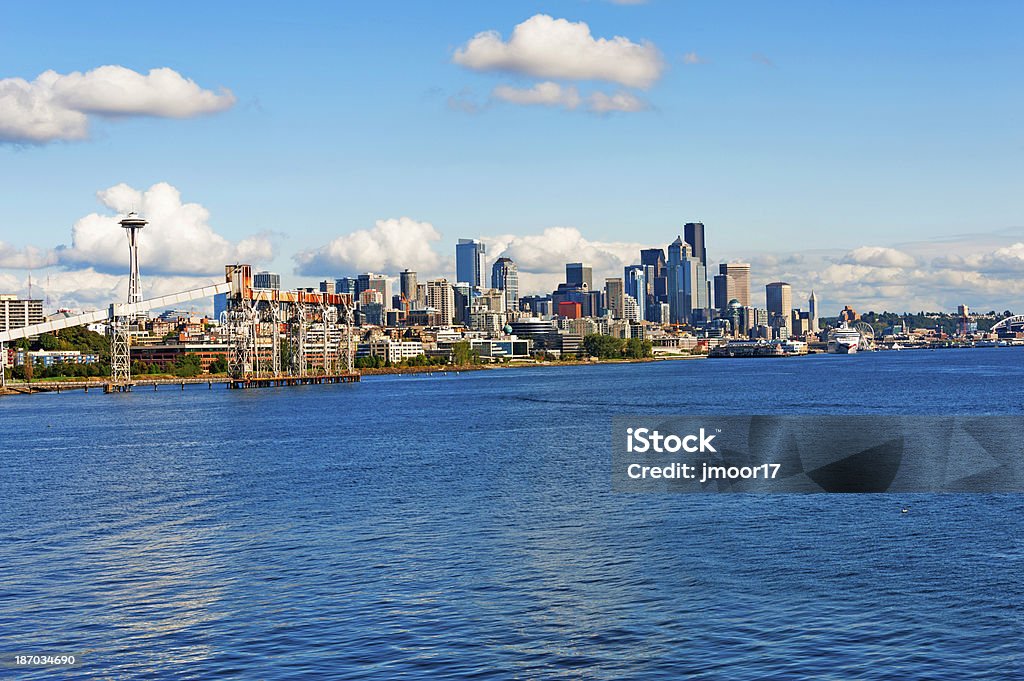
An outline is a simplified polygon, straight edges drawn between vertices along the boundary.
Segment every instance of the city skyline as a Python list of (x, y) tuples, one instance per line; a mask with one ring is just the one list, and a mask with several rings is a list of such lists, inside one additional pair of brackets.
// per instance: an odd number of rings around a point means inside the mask
[[(12, 7), (5, 21), (10, 27), (47, 27), (51, 50), (32, 49), (30, 30), (12, 30), (0, 47), (0, 177), (10, 197), (0, 212), (0, 291), (26, 295), (29, 278), (56, 305), (82, 307), (117, 300), (127, 281), (115, 218), (135, 207), (151, 222), (140, 238), (143, 292), (156, 295), (215, 279), (225, 262), (244, 261), (280, 272), (287, 286), (341, 273), (419, 271), (423, 277), (451, 276), (457, 238), (483, 241), (490, 262), (505, 255), (517, 263), (522, 294), (551, 290), (565, 261), (592, 262), (596, 282), (621, 275), (638, 247), (663, 246), (686, 222), (704, 222), (716, 235), (705, 267), (711, 276), (723, 261), (751, 262), (755, 289), (773, 280), (788, 280), (802, 297), (812, 290), (863, 308), (949, 309), (962, 302), (984, 307), (1013, 307), (1024, 293), (1024, 198), (1019, 197), (1018, 126), (1005, 112), (1019, 109), (1020, 46), (1010, 30), (1024, 13), (1017, 3), (891, 5), (878, 3), (849, 8), (683, 5), (676, 3), (551, 2), (489, 6), (453, 2), (443, 21), (417, 4), (339, 9), (300, 6), (288, 25), (270, 21), (272, 5), (252, 4), (250, 20), (240, 23), (224, 8), (185, 4), (178, 15), (155, 22), (152, 8), (126, 5), (106, 14), (68, 4), (55, 22), (56, 5)], [(131, 34), (148, 26), (142, 43), (104, 41), (102, 50), (84, 36)], [(924, 49), (954, 30), (959, 50), (947, 53)], [(534, 53), (517, 52), (525, 35), (558, 48)], [(610, 61), (596, 48), (610, 43), (623, 53)], [(366, 57), (375, 61), (372, 69), (352, 68)], [(376, 50), (383, 40), (400, 50)]]

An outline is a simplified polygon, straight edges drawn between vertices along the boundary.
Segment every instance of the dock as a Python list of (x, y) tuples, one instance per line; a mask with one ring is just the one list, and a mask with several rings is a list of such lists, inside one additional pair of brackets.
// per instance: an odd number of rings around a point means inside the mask
[(110, 381), (62, 381), (8, 382), (0, 394), (28, 394), (50, 392), (59, 393), (76, 390), (101, 390), (106, 394), (131, 392), (144, 388), (151, 388), (155, 391), (162, 387), (176, 387), (183, 391), (187, 385), (205, 385), (211, 390), (215, 384), (224, 385), (229, 389), (244, 389), (266, 387), (285, 387), (290, 386), (335, 384), (359, 382), (361, 378), (360, 374), (354, 372), (326, 375), (247, 377), (242, 378), (222, 377), (147, 379), (119, 383)]
[(282, 387), (289, 386), (334, 384), (359, 382), (361, 377), (359, 373), (343, 373), (339, 374), (300, 376), (255, 377), (235, 378), (227, 380), (229, 389), (243, 389), (267, 387)]

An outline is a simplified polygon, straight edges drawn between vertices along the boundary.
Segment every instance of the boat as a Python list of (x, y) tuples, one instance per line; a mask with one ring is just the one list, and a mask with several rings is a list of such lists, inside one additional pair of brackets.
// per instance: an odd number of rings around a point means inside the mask
[(827, 348), (828, 353), (833, 354), (856, 354), (861, 340), (861, 335), (858, 330), (849, 327), (846, 323), (842, 323), (830, 333)]

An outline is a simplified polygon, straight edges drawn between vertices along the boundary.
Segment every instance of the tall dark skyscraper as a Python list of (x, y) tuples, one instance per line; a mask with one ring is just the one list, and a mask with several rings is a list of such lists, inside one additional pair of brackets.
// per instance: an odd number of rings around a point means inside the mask
[(572, 285), (579, 286), (586, 285), (588, 291), (593, 290), (592, 273), (592, 268), (582, 263), (566, 263), (566, 283)]
[(706, 269), (707, 265), (707, 255), (705, 239), (705, 229), (703, 223), (686, 223), (684, 227), (684, 240), (689, 245), (693, 257), (698, 260)]
[(647, 295), (644, 301), (637, 300), (645, 309), (645, 319), (654, 320), (659, 319), (660, 309), (660, 303), (668, 301), (668, 290), (666, 272), (666, 261), (664, 249), (658, 248), (640, 250), (641, 264), (644, 270)]
[(714, 276), (714, 296), (713, 303), (715, 308), (724, 315), (726, 313), (730, 301), (735, 298), (735, 283), (732, 277), (727, 274), (719, 274)]
[(645, 267), (653, 267), (653, 271), (648, 274), (652, 274), (651, 278), (663, 276), (663, 269), (666, 262), (664, 250), (660, 248), (654, 248), (650, 249), (643, 249), (640, 251), (641, 261), (641, 265)]

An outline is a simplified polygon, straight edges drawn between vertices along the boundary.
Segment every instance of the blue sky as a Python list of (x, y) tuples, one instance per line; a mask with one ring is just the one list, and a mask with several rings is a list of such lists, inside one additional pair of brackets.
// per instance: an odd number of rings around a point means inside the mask
[[(162, 181), (178, 189), (182, 201), (206, 207), (209, 227), (231, 243), (266, 232), (274, 248), (268, 264), (296, 284), (319, 273), (298, 276), (296, 256), (393, 217), (431, 224), (439, 237), (427, 246), (438, 254), (410, 264), (444, 274), (457, 237), (484, 237), (496, 249), (529, 253), (514, 237), (538, 236), (554, 226), (575, 227), (588, 244), (666, 244), (692, 219), (707, 224), (710, 257), (753, 260), (765, 279), (790, 275), (798, 287), (833, 286), (836, 299), (945, 305), (955, 298), (937, 294), (937, 268), (954, 295), (961, 280), (965, 296), (1007, 305), (1024, 292), (975, 278), (1018, 280), (1024, 261), (1023, 239), (1024, 51), (1019, 36), (1024, 10), (1021, 2), (834, 2), (740, 3), (661, 1), (633, 4), (596, 1), (506, 2), (246, 3), (244, 11), (223, 3), (104, 3), (26, 3), (6, 6), (0, 26), (0, 79), (33, 79), (50, 68), (61, 75), (115, 64), (140, 73), (166, 66), (205, 89), (229, 88), (237, 101), (228, 109), (181, 119), (150, 115), (92, 116), (88, 140), (0, 144), (0, 239), (12, 253), (71, 244), (73, 223), (92, 213), (114, 214), (97, 201), (97, 192), (122, 183), (142, 191)], [(525, 72), (477, 70), (453, 62), (453, 55), (479, 32), (494, 29), (507, 40), (514, 27), (539, 13), (587, 24), (592, 36), (653, 43), (664, 63), (659, 78), (647, 89), (604, 80), (538, 77)], [(502, 102), (491, 93), (501, 85), (525, 89), (549, 79), (582, 93), (627, 91), (645, 103), (645, 110), (603, 114)], [(913, 257), (896, 272), (868, 272), (882, 283), (865, 291), (863, 271), (815, 279), (826, 266), (893, 268), (899, 257), (859, 259), (849, 254), (863, 247), (890, 248)], [(39, 269), (53, 281), (82, 266), (117, 273), (85, 257)], [(335, 276), (381, 262), (335, 252)], [(523, 263), (541, 288), (555, 275), (549, 262)], [(934, 265), (948, 248), (963, 256), (958, 279), (948, 279), (952, 264)], [(923, 271), (915, 290), (884, 290), (885, 284)], [(27, 269), (7, 267), (7, 288), (22, 286)], [(86, 304), (65, 288), (54, 297)], [(984, 240), (986, 249), (962, 250)]]

